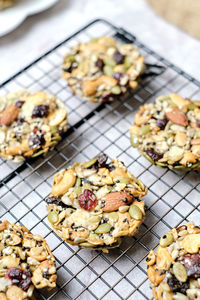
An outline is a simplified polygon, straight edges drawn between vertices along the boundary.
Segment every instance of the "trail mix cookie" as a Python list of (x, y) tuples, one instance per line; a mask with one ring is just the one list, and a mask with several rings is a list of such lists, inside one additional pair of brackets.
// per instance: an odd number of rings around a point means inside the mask
[(63, 103), (54, 96), (46, 93), (42, 91), (38, 92), (31, 92), (27, 90), (22, 90), (17, 92), (8, 94), (0, 98), (0, 156), (9, 160), (21, 161), (28, 157), (35, 157), (41, 154), (45, 154), (48, 150), (53, 148), (61, 138), (62, 133), (67, 130), (67, 113)]
[(2, 10), (13, 5), (14, 1), (12, 0), (0, 0), (0, 10)]
[(197, 169), (200, 165), (200, 101), (193, 101), (189, 99), (185, 99), (176, 94), (172, 94), (169, 96), (161, 96), (156, 99), (154, 104), (146, 104), (140, 108), (135, 117), (134, 122), (130, 129), (131, 143), (133, 147), (137, 147), (140, 152), (150, 161), (160, 167), (168, 167), (171, 169), (179, 169), (183, 168), (188, 169)]
[(138, 78), (144, 70), (145, 66), (144, 63), (144, 59), (139, 53), (136, 47), (132, 44), (123, 44), (118, 42), (113, 38), (104, 36), (99, 38), (93, 38), (89, 43), (80, 43), (72, 48), (70, 52), (65, 56), (62, 67), (63, 71), (63, 77), (68, 83), (74, 93), (86, 100), (93, 102), (108, 102), (113, 101), (119, 97), (119, 95), (126, 93), (128, 89), (135, 89), (138, 84), (137, 82)]
[(156, 255), (152, 249), (146, 259), (146, 263), (148, 267), (147, 272), (149, 279), (150, 279), (154, 297), (157, 300), (189, 300), (200, 299), (200, 227), (188, 222), (187, 224), (171, 230), (160, 239), (160, 243)]
[(7, 221), (0, 222), (0, 300), (13, 300), (32, 299), (34, 288), (41, 289), (45, 287), (52, 288), (56, 287), (56, 273), (55, 260), (45, 240), (40, 235), (32, 235), (27, 228), (21, 225), (11, 224)]
[(82, 247), (89, 247), (106, 251), (110, 248), (117, 247), (120, 243), (120, 237), (128, 235), (133, 236), (145, 217), (144, 202), (139, 199), (146, 194), (147, 188), (129, 172), (122, 162), (117, 159), (112, 160), (108, 165), (106, 155), (103, 154), (98, 157), (86, 162), (76, 163), (65, 170), (63, 169), (54, 176), (53, 185), (50, 196), (46, 200), (47, 203), (48, 217), (50, 224), (57, 234), (70, 244)]

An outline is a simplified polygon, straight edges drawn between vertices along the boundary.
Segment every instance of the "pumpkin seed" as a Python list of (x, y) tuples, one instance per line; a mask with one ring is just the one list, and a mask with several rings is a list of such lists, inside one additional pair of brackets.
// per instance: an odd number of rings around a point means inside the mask
[(195, 137), (200, 138), (200, 130), (197, 130), (195, 134)]
[(77, 187), (81, 186), (81, 178), (79, 177), (76, 178), (75, 187)]
[(193, 110), (197, 108), (197, 106), (195, 104), (191, 103), (188, 105), (188, 109), (191, 110)]
[(104, 233), (108, 233), (110, 230), (112, 226), (111, 225), (107, 223), (102, 223), (104, 224), (99, 225), (97, 229), (96, 228), (95, 233), (100, 234)]
[(82, 192), (82, 187), (78, 186), (77, 185), (74, 189), (74, 191), (78, 197)]
[(132, 147), (136, 148), (137, 147), (139, 146), (139, 140), (137, 136), (133, 134), (131, 134), (130, 139), (130, 140)]
[(72, 63), (76, 61), (76, 60), (74, 55), (69, 55), (68, 58), (68, 60)]
[(119, 217), (118, 218), (118, 214), (116, 212), (112, 212), (110, 213), (105, 213), (104, 216), (106, 218), (113, 220), (113, 222), (117, 222)]
[(164, 234), (162, 238), (161, 236), (160, 242), (160, 246), (162, 247), (166, 247), (170, 245), (174, 240), (173, 235), (170, 233), (166, 233), (165, 236)]
[(1, 269), (0, 272), (0, 277), (4, 277), (7, 270), (3, 269)]
[(129, 213), (131, 217), (137, 220), (141, 220), (143, 215), (142, 216), (142, 212), (139, 207), (133, 204), (132, 204), (129, 209)]
[(124, 60), (124, 65), (127, 70), (131, 65), (131, 61), (130, 57), (126, 56)]
[(178, 165), (180, 166), (174, 166), (174, 169), (186, 169), (186, 167), (182, 165)]
[(126, 185), (130, 183), (130, 179), (126, 177), (120, 176), (115, 178), (114, 177), (114, 182), (117, 183), (119, 183), (126, 184)]
[(103, 71), (105, 75), (112, 76), (112, 75), (114, 72), (112, 67), (108, 65), (105, 65), (103, 69)]
[(146, 153), (141, 151), (141, 154), (149, 161), (153, 164), (155, 164), (155, 163)]
[(161, 101), (159, 102), (170, 100), (172, 99), (168, 96), (163, 95), (159, 96), (156, 100), (157, 101)]
[(94, 37), (90, 39), (90, 43), (98, 42), (99, 38), (95, 37)]
[(167, 164), (165, 163), (156, 162), (156, 165), (161, 168), (167, 167)]
[(187, 280), (187, 273), (185, 268), (184, 265), (179, 262), (175, 262), (173, 265), (173, 269), (172, 267), (175, 278), (176, 277), (178, 281), (182, 282), (186, 282)]
[(145, 125), (141, 127), (139, 131), (139, 134), (142, 136), (146, 135), (150, 130), (150, 125)]
[(100, 216), (91, 216), (88, 221), (90, 222), (88, 223), (97, 223), (98, 222), (99, 223), (101, 219)]
[(136, 182), (138, 185), (139, 185), (143, 192), (145, 190), (145, 186), (138, 178)]
[(107, 57), (103, 59), (104, 64), (109, 66), (114, 67), (116, 64), (115, 60), (109, 57)]
[(48, 220), (49, 222), (54, 224), (55, 223), (58, 221), (58, 214), (53, 210), (51, 210), (48, 214)]
[(79, 246), (84, 247), (94, 247), (94, 245), (88, 242), (82, 242), (84, 243), (80, 243)]
[(127, 205), (119, 207), (119, 212), (123, 213), (127, 211), (128, 211), (129, 207), (130, 206)]
[(56, 126), (50, 126), (50, 130), (51, 134), (57, 133), (58, 131), (58, 127)]
[(113, 189), (113, 186), (109, 185), (107, 185), (107, 189), (110, 191), (114, 190)]
[(83, 188), (83, 189), (87, 189), (92, 191), (92, 188), (90, 184), (88, 183), (84, 183)]
[(35, 153), (31, 156), (33, 158), (38, 156), (46, 152), (45, 151), (44, 149), (42, 150), (41, 150)]
[(95, 164), (97, 160), (97, 158), (94, 158), (89, 161), (83, 163), (83, 167), (86, 168), (88, 168)]
[(113, 87), (112, 87), (111, 91), (112, 93), (117, 95), (121, 94), (121, 90), (119, 86), (118, 85)]
[(89, 235), (89, 238), (94, 239), (99, 239), (99, 235), (91, 232)]

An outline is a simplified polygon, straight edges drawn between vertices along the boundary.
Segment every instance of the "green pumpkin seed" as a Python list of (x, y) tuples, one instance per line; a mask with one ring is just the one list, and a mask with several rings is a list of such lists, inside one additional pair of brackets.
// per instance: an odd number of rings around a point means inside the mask
[(105, 213), (104, 216), (106, 218), (113, 220), (113, 222), (117, 222), (119, 217), (118, 218), (118, 214), (116, 212), (112, 212), (110, 213)]
[(119, 86), (116, 86), (112, 87), (111, 91), (112, 93), (117, 95), (121, 94), (121, 90)]
[(104, 63), (104, 64), (109, 66), (114, 67), (116, 64), (115, 60), (109, 57), (107, 57), (103, 59)]
[(142, 212), (139, 207), (133, 204), (132, 204), (129, 209), (129, 213), (131, 217), (137, 220), (141, 220), (143, 216), (142, 213)]
[(112, 191), (114, 187), (110, 185), (107, 185), (107, 189), (110, 191)]
[(79, 246), (82, 247), (94, 247), (94, 245), (88, 242), (82, 242), (84, 243), (80, 243)]
[(187, 169), (185, 166), (181, 165), (177, 166), (174, 166), (174, 169)]
[(72, 63), (76, 61), (76, 60), (74, 55), (69, 55), (68, 58), (68, 60)]
[(41, 150), (35, 153), (31, 156), (33, 158), (41, 155), (46, 152), (44, 151), (46, 150), (43, 150), (45, 149)]
[(94, 239), (99, 239), (99, 235), (91, 232), (89, 235), (89, 238)]
[(103, 69), (104, 74), (109, 76), (113, 76), (112, 75), (114, 72), (112, 67), (107, 65), (105, 65)]
[(76, 178), (75, 187), (77, 187), (81, 186), (81, 178), (78, 177)]
[(168, 96), (162, 95), (160, 96), (155, 100), (162, 102), (163, 101), (167, 101), (172, 99)]
[(57, 135), (53, 137), (52, 136), (51, 141), (57, 141), (61, 140), (61, 136), (59, 135)]
[(95, 233), (100, 234), (104, 233), (108, 233), (110, 230), (112, 226), (111, 225), (107, 223), (102, 223), (104, 224), (99, 225), (97, 229), (96, 228)]
[(82, 192), (82, 187), (80, 186), (76, 186), (74, 189), (74, 191), (78, 197)]
[(195, 134), (195, 137), (200, 138), (200, 130), (197, 130)]
[(160, 242), (160, 246), (162, 247), (166, 247), (173, 243), (174, 239), (172, 234), (170, 233), (166, 233), (165, 236), (164, 234), (162, 238), (161, 236)]
[(138, 178), (136, 182), (138, 185), (139, 185), (143, 192), (145, 190), (145, 186)]
[(54, 224), (55, 223), (57, 222), (59, 218), (58, 219), (58, 214), (53, 210), (51, 210), (48, 214), (48, 220), (49, 222)]
[(161, 168), (163, 168), (167, 167), (167, 164), (165, 163), (156, 162), (156, 165)]
[(184, 265), (179, 262), (175, 262), (173, 265), (173, 269), (172, 267), (175, 278), (176, 277), (178, 281), (182, 282), (186, 282), (187, 280), (187, 273), (185, 268)]
[(50, 126), (50, 130), (51, 134), (57, 133), (58, 131), (58, 127), (56, 126)]
[(90, 39), (90, 43), (98, 42), (99, 38), (95, 37), (94, 37)]
[(90, 221), (88, 222), (93, 224), (94, 223), (99, 223), (101, 219), (100, 216), (91, 216), (88, 221)]
[(126, 185), (130, 183), (130, 179), (126, 177), (120, 176), (115, 178), (114, 177), (114, 182), (117, 183), (126, 184)]
[(131, 61), (130, 57), (126, 56), (124, 60), (124, 65), (127, 70), (131, 65)]
[(150, 125), (145, 125), (141, 127), (139, 131), (139, 134), (142, 136), (146, 135), (149, 131), (150, 133)]
[(95, 164), (97, 160), (97, 158), (94, 158), (89, 161), (83, 163), (83, 167), (86, 168), (88, 168)]
[(193, 110), (197, 108), (197, 106), (195, 104), (191, 103), (188, 105), (188, 109), (191, 110)]
[(132, 147), (137, 148), (139, 145), (139, 140), (137, 136), (133, 134), (131, 134), (130, 139), (130, 140)]
[(141, 154), (149, 161), (153, 164), (155, 164), (155, 163), (146, 153), (141, 151)]
[(3, 269), (1, 269), (0, 272), (0, 277), (4, 277), (7, 270)]

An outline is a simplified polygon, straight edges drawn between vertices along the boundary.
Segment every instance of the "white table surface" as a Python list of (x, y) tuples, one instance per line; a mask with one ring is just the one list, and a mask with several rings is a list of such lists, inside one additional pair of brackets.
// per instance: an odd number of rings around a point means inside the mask
[(44, 12), (27, 18), (25, 22), (12, 32), (5, 36), (0, 38), (0, 83), (49, 49), (92, 19), (102, 17), (112, 21), (117, 25), (122, 26), (133, 33), (144, 43), (186, 71), (193, 76), (200, 80), (200, 62), (199, 58), (200, 46), (200, 41), (192, 37), (170, 24), (163, 20), (148, 6), (144, 0), (123, 0), (123, 6), (121, 0), (60, 0), (55, 6)]

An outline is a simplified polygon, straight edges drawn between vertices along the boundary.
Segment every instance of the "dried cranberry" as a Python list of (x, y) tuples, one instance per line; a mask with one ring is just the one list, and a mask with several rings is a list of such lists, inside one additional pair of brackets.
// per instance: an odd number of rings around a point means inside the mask
[(15, 102), (15, 106), (19, 108), (21, 108), (25, 102), (26, 101), (19, 100)]
[(187, 281), (183, 283), (177, 280), (175, 276), (173, 274), (172, 277), (168, 278), (167, 281), (167, 282), (171, 289), (174, 293), (179, 292), (186, 295), (186, 292), (189, 287), (189, 282)]
[(39, 117), (39, 118), (42, 117), (46, 117), (48, 115), (49, 111), (49, 106), (47, 105), (37, 105), (39, 106), (35, 106), (32, 113), (32, 117), (34, 118)]
[(102, 168), (106, 166), (106, 162), (108, 158), (109, 157), (105, 154), (103, 153), (99, 155), (98, 158), (98, 162), (97, 160), (98, 166), (98, 168)]
[(126, 74), (122, 72), (117, 72), (112, 75), (114, 79), (115, 78), (117, 80), (117, 84), (120, 85), (121, 84), (121, 80), (125, 75), (126, 77)]
[(200, 254), (193, 254), (191, 255), (187, 255), (183, 256), (182, 261), (186, 269), (188, 277), (200, 278)]
[(47, 204), (49, 205), (52, 204), (58, 205), (62, 207), (67, 207), (67, 205), (62, 202), (60, 197), (52, 196), (50, 197), (49, 197), (45, 199)]
[(117, 64), (123, 64), (125, 57), (124, 55), (119, 52), (119, 50), (116, 50), (113, 55), (113, 58)]
[(147, 155), (154, 161), (156, 161), (160, 160), (163, 156), (164, 155), (157, 152), (152, 149), (148, 149), (150, 150), (146, 150)]
[(104, 64), (103, 60), (99, 59), (96, 61), (96, 65), (99, 69), (100, 70), (102, 71), (104, 66)]
[(93, 210), (96, 206), (97, 204), (97, 200), (95, 194), (91, 191), (87, 189), (85, 189), (82, 194), (80, 194), (78, 199), (79, 203), (79, 204), (81, 207), (82, 208), (89, 211)]
[(200, 126), (200, 120), (196, 120), (196, 124), (199, 128)]
[(15, 267), (8, 269), (5, 275), (7, 277), (11, 280), (13, 284), (18, 286), (19, 287), (24, 290), (28, 289), (28, 288), (31, 284), (31, 276), (29, 272), (23, 271), (23, 270), (19, 268), (13, 268)]
[(167, 123), (168, 123), (168, 119), (166, 117), (163, 119), (157, 119), (156, 122), (156, 126), (158, 127), (162, 130), (164, 130)]
[(32, 132), (29, 137), (29, 145), (31, 149), (34, 148), (35, 148), (44, 144), (45, 144), (44, 133), (39, 131), (36, 133)]
[(103, 97), (102, 98), (101, 102), (105, 103), (112, 102), (116, 100), (118, 95), (115, 95), (111, 93), (109, 94), (108, 94)]

